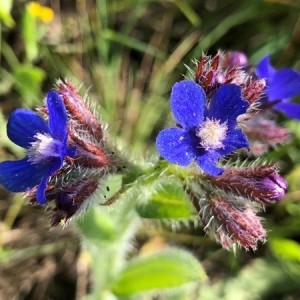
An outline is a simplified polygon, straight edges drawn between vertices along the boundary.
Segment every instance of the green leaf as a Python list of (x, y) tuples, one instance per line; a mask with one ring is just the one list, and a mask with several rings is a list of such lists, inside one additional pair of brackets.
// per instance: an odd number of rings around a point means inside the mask
[(18, 156), (20, 156), (24, 153), (24, 149), (23, 148), (18, 146), (11, 141), (7, 136), (8, 135), (4, 134), (6, 131), (7, 121), (4, 116), (1, 110), (0, 113), (0, 129), (1, 135), (0, 133), (1, 142), (1, 146), (9, 148), (10, 150)]
[(159, 185), (159, 186), (150, 197), (148, 202), (140, 204), (137, 208), (137, 211), (140, 216), (144, 218), (167, 218), (171, 219), (182, 218), (189, 218), (193, 216), (193, 211), (194, 209), (189, 198), (184, 191), (181, 184), (174, 180), (170, 180), (172, 181), (165, 182)]
[(32, 62), (38, 55), (38, 40), (37, 25), (35, 17), (31, 15), (27, 9), (25, 9), (24, 12), (22, 22), (22, 35), (24, 42), (26, 53), (26, 55), (27, 61)]
[(162, 252), (154, 254), (150, 256), (138, 258), (132, 261), (126, 266), (112, 285), (112, 290), (116, 295), (123, 296), (128, 296), (133, 294), (164, 289), (175, 288), (188, 283), (202, 281), (206, 279), (206, 275), (198, 260), (188, 252), (180, 249), (169, 249)]
[(16, 65), (14, 69), (15, 86), (19, 93), (26, 103), (27, 106), (32, 106), (36, 104), (40, 97), (41, 91), (41, 85), (46, 76), (45, 71), (40, 68), (30, 65)]
[(286, 176), (286, 178), (289, 184), (289, 192), (291, 192), (298, 191), (300, 188), (300, 183), (299, 179), (300, 173), (300, 165), (295, 165), (295, 166), (291, 172)]
[(278, 238), (274, 238), (269, 241), (269, 243), (271, 248), (274, 254), (278, 257), (285, 260), (294, 261), (300, 261), (300, 244), (295, 241), (288, 239)]
[(95, 241), (103, 242), (104, 241), (113, 241), (116, 235), (114, 222), (109, 217), (109, 215), (105, 209), (100, 207), (94, 207), (87, 212), (82, 220), (80, 218), (77, 223), (77, 224), (84, 238)]
[(1, 0), (0, 7), (0, 21), (4, 23), (6, 26), (11, 28), (12, 27), (16, 24), (15, 23), (10, 13), (12, 8), (13, 1), (11, 0)]

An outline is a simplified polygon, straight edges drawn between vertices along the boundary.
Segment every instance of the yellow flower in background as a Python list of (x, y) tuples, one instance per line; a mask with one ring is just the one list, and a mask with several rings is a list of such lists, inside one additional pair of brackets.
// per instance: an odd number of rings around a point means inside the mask
[(47, 23), (51, 22), (54, 16), (54, 11), (49, 7), (43, 6), (37, 2), (33, 1), (34, 2), (30, 2), (27, 7), (29, 13), (33, 16), (37, 18), (42, 21), (42, 22)]

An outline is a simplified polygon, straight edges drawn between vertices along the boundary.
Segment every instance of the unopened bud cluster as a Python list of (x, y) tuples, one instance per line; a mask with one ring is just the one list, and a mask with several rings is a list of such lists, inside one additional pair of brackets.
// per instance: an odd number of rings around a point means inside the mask
[(241, 87), (243, 98), (251, 104), (257, 101), (261, 96), (266, 85), (265, 79), (258, 79), (248, 72), (244, 67), (247, 61), (242, 57), (235, 56), (233, 52), (225, 53), (220, 52), (212, 58), (204, 55), (197, 64), (197, 68), (195, 74), (195, 81), (204, 88), (208, 95), (209, 94), (215, 91), (220, 86), (224, 84), (234, 84)]

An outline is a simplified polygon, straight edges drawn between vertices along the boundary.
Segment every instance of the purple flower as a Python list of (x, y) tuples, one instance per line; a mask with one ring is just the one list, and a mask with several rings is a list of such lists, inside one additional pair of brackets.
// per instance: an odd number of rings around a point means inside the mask
[(195, 159), (204, 172), (214, 176), (222, 173), (223, 169), (216, 166), (217, 160), (235, 150), (245, 147), (249, 147), (247, 139), (240, 129), (236, 128), (238, 116), (246, 112), (249, 104), (241, 98), (241, 88), (233, 84), (224, 84), (217, 90), (209, 104), (207, 103), (205, 93), (202, 87), (192, 81), (184, 80), (173, 85), (171, 96), (171, 108), (176, 122), (179, 126), (166, 129), (160, 132), (157, 137), (156, 143), (156, 147), (161, 156), (171, 163), (183, 166), (188, 166)]
[(56, 171), (62, 167), (66, 155), (74, 157), (76, 149), (74, 147), (70, 148), (67, 145), (68, 132), (67, 131), (67, 114), (65, 106), (60, 97), (55, 91), (49, 91), (47, 95), (47, 105), (49, 117), (47, 124), (42, 117), (33, 111), (26, 109), (18, 109), (13, 112), (9, 118), (7, 128), (8, 137), (16, 144), (27, 149), (27, 156), (21, 160), (15, 161), (7, 161), (0, 163), (0, 183), (7, 189), (13, 192), (22, 192), (30, 189), (37, 185), (37, 202), (41, 204), (46, 204), (45, 192), (46, 186), (49, 179)]
[(270, 57), (267, 55), (261, 59), (257, 66), (255, 70), (256, 75), (260, 78), (264, 78), (267, 82), (267, 86), (266, 90), (267, 98), (268, 103), (276, 110), (280, 111), (286, 114), (288, 116), (300, 120), (300, 104), (292, 103), (289, 102), (290, 98), (300, 94), (300, 73), (292, 69), (285, 68), (278, 70), (274, 69), (270, 62)]

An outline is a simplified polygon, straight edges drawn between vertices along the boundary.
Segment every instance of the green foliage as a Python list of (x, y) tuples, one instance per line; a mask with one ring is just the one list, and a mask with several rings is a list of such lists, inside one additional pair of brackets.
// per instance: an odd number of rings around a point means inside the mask
[(0, 6), (0, 21), (3, 22), (4, 25), (8, 27), (13, 27), (14, 23), (15, 24), (13, 19), (11, 15), (11, 11), (13, 3), (13, 0), (2, 0)]
[(156, 190), (149, 197), (148, 201), (143, 202), (137, 207), (137, 211), (141, 217), (145, 218), (164, 219), (176, 219), (178, 218), (187, 219), (193, 216), (195, 213), (194, 209), (190, 201), (179, 182), (170, 179), (166, 182), (162, 182)]
[(300, 262), (300, 244), (295, 241), (289, 239), (277, 238), (278, 239), (274, 238), (270, 240), (270, 247), (274, 254), (276, 256), (283, 260)]
[(36, 103), (37, 99), (41, 94), (41, 85), (46, 76), (45, 71), (40, 68), (31, 65), (23, 64), (19, 64), (14, 67), (13, 74), (15, 80), (14, 84), (17, 91), (21, 94), (26, 106), (32, 106)]
[(30, 14), (28, 10), (25, 9), (23, 16), (21, 27), (22, 29), (22, 36), (24, 40), (25, 50), (26, 60), (29, 61), (33, 61), (37, 58), (39, 50), (38, 49), (38, 34), (37, 25), (35, 17)]
[(204, 300), (222, 299), (223, 300), (236, 299), (243, 300), (266, 299), (274, 299), (283, 292), (288, 293), (293, 290), (297, 289), (300, 278), (300, 274), (299, 269), (291, 269), (291, 265), (287, 263), (283, 263), (279, 261), (270, 260), (266, 259), (253, 259), (252, 263), (248, 265), (234, 276), (223, 281), (219, 281), (219, 282), (210, 287), (204, 288), (201, 290), (199, 299)]
[(115, 294), (122, 296), (128, 296), (147, 291), (164, 289), (177, 287), (190, 282), (199, 282), (206, 279), (206, 274), (197, 260), (190, 254), (183, 250), (170, 248), (158, 253), (155, 253), (145, 257), (138, 258), (130, 262), (121, 272), (114, 282), (112, 289)]

